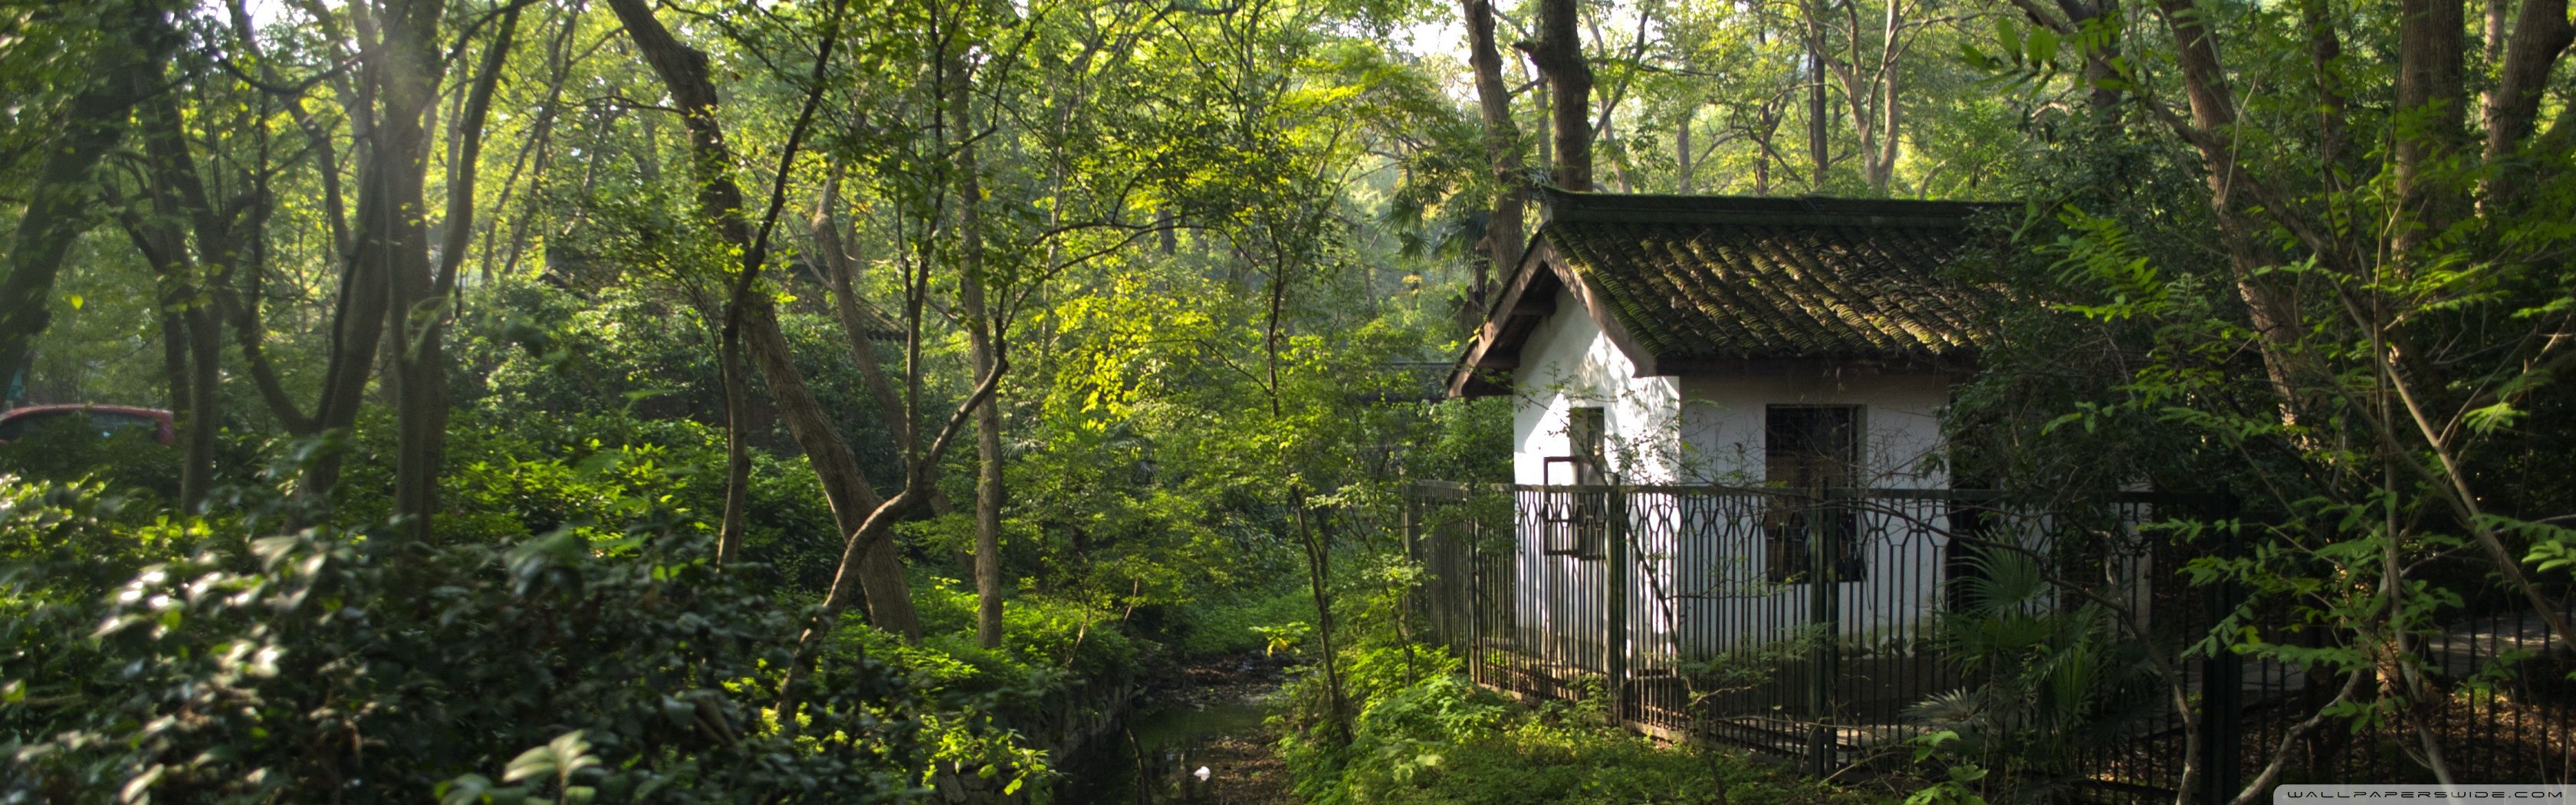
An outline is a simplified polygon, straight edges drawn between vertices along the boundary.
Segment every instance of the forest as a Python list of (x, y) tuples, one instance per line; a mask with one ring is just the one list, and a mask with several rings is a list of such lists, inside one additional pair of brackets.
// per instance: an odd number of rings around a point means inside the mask
[[(209, 802), (2254, 803), (2298, 783), (2576, 783), (2576, 385), (2576, 19), (2561, 0), (4, 0), (0, 8), (0, 771), (0, 803)], [(1912, 632), (1837, 636), (1839, 596), (1889, 574), (1786, 531), (1880, 498), (1831, 482), (1768, 482), (1605, 467), (1659, 437), (1559, 417), (1570, 392), (1479, 361), (1537, 321), (1674, 321), (1737, 302), (1924, 335), (1898, 283), (1818, 302), (1755, 279), (1631, 286), (1568, 235), (1578, 223), (1644, 244), (1652, 209), (1784, 233), (1841, 209), (1875, 215), (1846, 234), (1938, 208), (1962, 234), (1921, 278), (1981, 301), (1953, 323), (1967, 347), (1909, 364), (1814, 351), (1724, 364), (1854, 384), (1913, 371), (1935, 380), (1922, 456), (1951, 508), (1910, 522), (1945, 545)], [(1595, 665), (1545, 671), (1452, 609), (1551, 631), (1565, 614), (1485, 600), (1533, 587), (1541, 532), (1607, 540), (1609, 583), (1671, 557), (1624, 536), (1649, 502), (1705, 493), (1763, 500), (1773, 570), (1751, 595), (1812, 602), (1824, 630), (1717, 656), (1662, 657), (1620, 630)], [(1848, 677), (1890, 667), (1925, 685), (1860, 723)], [(1794, 255), (1755, 259), (1795, 277), (1831, 276), (1853, 247), (1784, 234)], [(1605, 629), (1692, 592), (1593, 592)], [(1540, 474), (1536, 444), (1589, 440), (1573, 486)], [(1995, 536), (2009, 514), (2051, 530), (2047, 542)], [(1811, 340), (1818, 331), (1751, 321), (1741, 332)], [(2159, 502), (2087, 527), (2106, 500)], [(1736, 260), (1704, 239), (1669, 260)]]

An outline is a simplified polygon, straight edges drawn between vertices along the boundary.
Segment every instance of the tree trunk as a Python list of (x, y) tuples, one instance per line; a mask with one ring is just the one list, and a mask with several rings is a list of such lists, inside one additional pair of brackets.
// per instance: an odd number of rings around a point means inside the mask
[[(384, 216), (377, 209), (384, 201), (361, 189), (350, 248), (345, 254), (333, 317), (333, 348), (327, 363), (310, 435), (345, 431), (353, 426), (363, 403), (367, 380), (373, 372), (389, 309), (386, 267), (378, 257), (379, 227)], [(317, 455), (298, 483), (298, 496), (310, 504), (325, 500), (336, 483), (343, 457), (338, 451), (325, 451)]]
[(2249, 323), (2255, 331), (2270, 383), (2283, 401), (2285, 419), (2298, 419), (2301, 396), (2291, 363), (2296, 340), (2295, 323), (2298, 319), (2296, 297), (2261, 271), (2282, 261), (2261, 241), (2235, 190), (2246, 178), (2239, 174), (2233, 144), (2226, 138), (2236, 121), (2234, 102), (2203, 18), (2190, 0), (2159, 0), (2158, 7), (2172, 33), (2192, 118), (2189, 124), (2171, 121), (2178, 133), (2201, 152), (2212, 213), (2219, 229), (2222, 248), (2229, 258), (2240, 297), (2248, 306)]
[[(1001, 443), (1001, 420), (997, 395), (984, 401), (975, 411), (978, 464), (974, 569), (978, 599), (978, 643), (985, 648), (1000, 648), (1003, 636), (1003, 582), (1000, 561), (1001, 514), (1004, 503), (1003, 457)], [(997, 346), (994, 336), (994, 322), (986, 308), (983, 278), (971, 275), (963, 280), (960, 293), (963, 312), (970, 320), (970, 344), (975, 375), (981, 377), (993, 373)]]
[[(2091, 88), (2088, 99), (2089, 106), (2096, 116), (2107, 121), (2115, 121), (2122, 93), (2114, 79), (2120, 75), (2120, 67), (2114, 62), (2119, 56), (2121, 27), (2116, 25), (2098, 25), (2094, 28), (2107, 38), (2085, 50), (2084, 82)], [(2064, 35), (2074, 35), (2082, 31), (2092, 20), (2119, 17), (2119, 0), (2059, 0), (2059, 7), (2067, 16), (2067, 25), (2058, 32)]]
[(1900, 156), (1901, 144), (1899, 122), (1900, 110), (1897, 62), (1901, 54), (1900, 27), (1903, 23), (1899, 11), (1902, 3), (1888, 2), (1880, 66), (1881, 95), (1883, 106), (1873, 128), (1879, 150), (1873, 160), (1870, 179), (1875, 193), (1884, 197), (1890, 190), (1895, 164)]
[(1524, 215), (1527, 202), (1527, 179), (1519, 150), (1520, 132), (1512, 117), (1510, 92), (1501, 75), (1501, 55), (1495, 40), (1492, 0), (1463, 0), (1462, 8), (1470, 38), (1470, 57), (1484, 130), (1484, 145), (1492, 177), (1496, 184), (1486, 230), (1479, 247), (1486, 259), (1478, 264), (1469, 296), (1471, 309), (1480, 317), (1491, 302), (1493, 274), (1516, 271), (1524, 244)]
[[(131, 242), (154, 272), (157, 289), (164, 377), (175, 429), (182, 447), (178, 504), (182, 512), (193, 512), (207, 495), (213, 471), (214, 422), (218, 414), (216, 395), (218, 345), (204, 306), (199, 304), (201, 267), (186, 253), (186, 237), (179, 225), (181, 205), (168, 181), (175, 165), (153, 152), (144, 192), (150, 205), (149, 214), (129, 209), (121, 213), (121, 221)], [(156, 109), (144, 113), (147, 146), (163, 146), (160, 126), (175, 119), (175, 112)]]
[(436, 482), (449, 412), (442, 338), (448, 311), (429, 257), (429, 234), (426, 223), (426, 181), (431, 143), (428, 119), (437, 100), (442, 53), (436, 42), (444, 3), (420, 0), (386, 4), (378, 21), (383, 41), (361, 58), (362, 77), (379, 104), (369, 143), (364, 194), (384, 200), (376, 205), (371, 248), (386, 274), (395, 350), (390, 357), (396, 424), (394, 512), (409, 519), (401, 530), (410, 540), (427, 541), (437, 506)]
[(1695, 109), (1687, 111), (1677, 122), (1675, 137), (1676, 175), (1676, 193), (1686, 195), (1693, 192), (1692, 182), (1694, 170), (1691, 138), (1692, 130), (1691, 116)]
[(1807, 56), (1809, 72), (1808, 99), (1808, 144), (1812, 168), (1810, 193), (1822, 193), (1826, 185), (1829, 162), (1829, 139), (1823, 58), (1818, 46), (1811, 41)]
[[(1532, 84), (1533, 100), (1538, 117), (1544, 121), (1553, 121), (1552, 106), (1552, 91), (1544, 71), (1538, 72)], [(1555, 157), (1554, 138), (1550, 136), (1540, 136), (1533, 138), (1539, 172), (1552, 178), (1555, 174)], [(1529, 52), (1531, 43), (1523, 42), (1517, 45), (1525, 55)]]
[[(1000, 345), (996, 322), (987, 307), (980, 210), (981, 196), (976, 141), (966, 133), (971, 124), (971, 77), (962, 59), (956, 59), (948, 69), (950, 104), (959, 141), (957, 151), (958, 238), (960, 245), (959, 301), (962, 314), (969, 320), (970, 357), (975, 378), (994, 376)], [(998, 393), (993, 393), (974, 408), (978, 462), (973, 568), (978, 598), (977, 640), (983, 648), (998, 649), (1003, 639), (1003, 603), (999, 544), (1004, 490)]]
[[(2484, 114), (2486, 133), (2484, 156), (2491, 167), (2513, 159), (2533, 132), (2547, 83), (2556, 65), (2576, 39), (2576, 24), (2570, 24), (2568, 0), (2524, 0), (2509, 36), (2496, 32), (2494, 19), (2501, 16), (2501, 9), (2490, 7), (2490, 37), (2507, 36), (2502, 49), (2490, 42), (2489, 51), (2502, 51), (2498, 79)], [(2492, 201), (2507, 200), (2527, 183), (2514, 180), (2517, 174), (2510, 170), (2489, 170), (2484, 195)], [(2538, 147), (2530, 153), (2547, 158), (2563, 158), (2564, 151)]]
[(1353, 739), (1353, 726), (1347, 694), (1338, 668), (1335, 621), (1331, 608), (1330, 580), (1331, 546), (1328, 532), (1314, 523), (1304, 493), (1292, 493), (1291, 510), (1296, 531), (1307, 561), (1311, 597), (1316, 609), (1319, 662), (1326, 677), (1329, 721), (1339, 742), (1337, 746), (1349, 746)]
[(1532, 60), (1546, 76), (1553, 96), (1551, 105), (1552, 133), (1556, 154), (1552, 177), (1561, 188), (1573, 191), (1593, 190), (1592, 126), (1590, 98), (1593, 76), (1581, 50), (1579, 34), (1579, 9), (1576, 0), (1540, 0), (1538, 38), (1530, 52)]
[(180, 41), (161, 8), (153, 2), (133, 2), (127, 13), (107, 15), (107, 22), (118, 29), (114, 44), (98, 45), (95, 82), (74, 95), (62, 120), (63, 136), (42, 161), (29, 188), (7, 260), (5, 279), (0, 277), (0, 384), (6, 384), (26, 367), (34, 337), (48, 327), (54, 280), (71, 246), (94, 221), (90, 209), (93, 168), (124, 139), (129, 109), (157, 88), (152, 80)]
[[(871, 621), (882, 628), (917, 638), (919, 620), (883, 523), (869, 528), (888, 509), (869, 485), (854, 456), (795, 364), (771, 304), (764, 298), (745, 307), (742, 333), (754, 364), (769, 387), (783, 420), (815, 469), (840, 530), (847, 535), (842, 565), (824, 607), (833, 614), (846, 605), (844, 590), (864, 577)], [(754, 244), (744, 216), (743, 196), (731, 172), (732, 158), (714, 114), (717, 97), (707, 73), (707, 57), (675, 39), (641, 0), (608, 0), (627, 33), (678, 104), (691, 142), (700, 209), (726, 239), (749, 253)], [(908, 502), (891, 513), (908, 513)]]
[(724, 338), (719, 350), (720, 372), (726, 419), (727, 470), (723, 505), (714, 561), (720, 567), (739, 559), (747, 516), (751, 462), (747, 443), (749, 408), (748, 380), (745, 376), (741, 342), (738, 330), (733, 337)]
[(222, 417), (218, 388), (220, 376), (221, 327), (203, 301), (193, 300), (178, 314), (187, 337), (189, 413), (187, 417), (178, 421), (182, 450), (180, 506), (182, 511), (195, 512), (204, 504), (213, 484), (215, 453)]
[[(193, 511), (204, 501), (212, 482), (216, 436), (222, 414), (218, 392), (221, 329), (210, 305), (214, 288), (222, 286), (239, 257), (233, 219), (219, 215), (205, 191), (181, 128), (182, 115), (174, 97), (166, 94), (142, 104), (138, 115), (147, 165), (143, 192), (152, 208), (150, 219), (130, 218), (126, 228), (158, 275), (162, 293), (165, 351), (170, 363), (174, 420), (181, 445), (179, 505), (182, 511)], [(191, 259), (185, 226), (193, 226), (199, 254)]]
[(835, 315), (844, 330), (852, 362), (857, 366), (883, 423), (897, 444), (911, 443), (911, 425), (898, 392), (886, 374), (871, 332), (871, 324), (862, 312), (856, 291), (863, 264), (842, 238), (843, 226), (838, 210), (838, 187), (842, 167), (836, 163), (828, 172), (810, 224), (818, 254), (832, 290)]
[[(852, 540), (884, 538), (884, 530), (868, 534), (865, 522), (888, 501), (876, 494), (846, 442), (842, 438), (796, 366), (771, 302), (757, 297), (745, 310), (743, 334), (755, 367), (760, 371), (793, 438), (803, 447), (819, 478), (836, 522)], [(870, 554), (845, 547), (844, 556), (887, 565), (870, 568), (852, 580), (866, 580), (871, 622), (883, 629), (917, 636), (918, 624), (900, 568), (892, 551)], [(913, 500), (894, 514), (908, 516)]]
[(2393, 145), (2395, 182), (2399, 214), (2405, 221), (2392, 241), (2397, 254), (2401, 259), (2449, 224), (2460, 211), (2455, 194), (2427, 173), (2457, 150), (2464, 133), (2465, 99), (2462, 91), (2464, 47), (2463, 0), (2400, 0), (2399, 57), (2395, 109), (2397, 129)]

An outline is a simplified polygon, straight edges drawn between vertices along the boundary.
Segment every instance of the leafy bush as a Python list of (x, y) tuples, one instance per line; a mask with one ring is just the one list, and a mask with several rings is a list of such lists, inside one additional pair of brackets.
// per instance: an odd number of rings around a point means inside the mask
[(1266, 595), (1245, 595), (1203, 599), (1172, 607), (1163, 620), (1162, 635), (1179, 655), (1196, 658), (1244, 653), (1265, 648), (1270, 640), (1262, 629), (1313, 619), (1312, 597), (1300, 588)]
[[(1347, 670), (1357, 715), (1350, 745), (1337, 749), (1321, 734), (1290, 733), (1279, 745), (1301, 796), (1313, 803), (1733, 803), (1867, 802), (1869, 797), (1800, 778), (1728, 750), (1689, 746), (1664, 746), (1604, 723), (1598, 706), (1551, 703), (1531, 710), (1477, 687), (1457, 673), (1458, 662), (1437, 649), (1418, 650), (1408, 657), (1401, 650), (1380, 648), (1353, 652)], [(1292, 684), (1290, 701), (1312, 703), (1321, 681), (1309, 676)]]
[[(2106, 609), (2090, 602), (2063, 608), (2054, 601), (2062, 593), (2051, 584), (2036, 559), (2017, 553), (1999, 551), (1971, 555), (1972, 570), (1951, 581), (1966, 605), (1938, 619), (1938, 646), (1975, 684), (1929, 697), (1909, 709), (1909, 715), (1939, 730), (1918, 758), (1959, 788), (1970, 782), (1988, 798), (2002, 802), (2046, 802), (2066, 798), (2069, 787), (2093, 778), (2086, 761), (2130, 741), (2156, 717), (2169, 712), (2140, 641), (2126, 637)], [(1976, 780), (1957, 780), (1962, 769), (1976, 769)]]
[[(445, 471), (440, 478), (443, 507), (437, 538), (452, 542), (509, 542), (569, 525), (598, 540), (617, 540), (612, 524), (650, 517), (711, 535), (722, 510), (725, 451), (722, 429), (687, 420), (642, 419), (613, 412), (559, 415), (542, 413), (509, 417), (460, 411), (451, 424)], [(755, 449), (743, 553), (762, 567), (744, 569), (778, 586), (819, 596), (836, 568), (843, 543), (810, 465), (800, 456), (780, 457)], [(392, 452), (392, 429), (379, 410), (361, 420), (347, 472), (335, 493), (337, 523), (358, 524), (380, 520), (390, 511), (391, 463), (375, 458)]]
[(11, 767), (0, 779), (0, 802), (143, 801), (269, 802), (284, 799), (415, 800), (446, 784), (451, 802), (508, 794), (478, 774), (498, 771), (520, 791), (579, 785), (602, 801), (874, 801), (894, 799), (915, 784), (927, 750), (919, 738), (922, 715), (942, 709), (884, 666), (861, 658), (829, 667), (806, 696), (813, 727), (796, 737), (768, 727), (762, 711), (790, 660), (799, 620), (737, 572), (715, 570), (701, 552), (707, 540), (669, 521), (640, 520), (620, 531), (629, 548), (603, 553), (576, 530), (556, 530), (506, 544), (407, 545), (384, 530), (317, 527), (272, 537), (273, 503), (235, 520), (145, 520), (94, 484), (76, 486), (0, 483), (0, 609), (10, 627), (0, 638), (0, 751)]
[(1004, 610), (1004, 646), (987, 650), (975, 645), (976, 594), (956, 579), (934, 577), (915, 581), (912, 590), (925, 635), (918, 645), (904, 646), (894, 635), (866, 626), (855, 617), (835, 633), (849, 652), (902, 657), (896, 664), (915, 670), (920, 684), (938, 689), (969, 693), (1016, 692), (1024, 705), (1068, 687), (1098, 682), (1119, 683), (1136, 678), (1157, 647), (1129, 636), (1119, 622), (1118, 614), (1048, 595), (1024, 594), (1010, 598)]
[(163, 502), (178, 499), (180, 450), (177, 446), (159, 444), (152, 428), (135, 427), (116, 430), (103, 438), (79, 416), (55, 416), (33, 422), (21, 437), (0, 445), (0, 472), (30, 480), (68, 483), (92, 477), (123, 493), (146, 493)]
[(1056, 779), (1049, 751), (1071, 748), (1056, 743), (1086, 725), (1069, 720), (1095, 716), (1133, 688), (1148, 667), (1164, 661), (1160, 645), (1130, 636), (1118, 612), (1051, 595), (1025, 593), (1011, 598), (1004, 611), (1004, 646), (985, 650), (975, 640), (976, 594), (954, 578), (916, 578), (911, 588), (923, 626), (923, 639), (910, 645), (850, 614), (834, 634), (834, 663), (874, 657), (905, 673), (908, 684), (947, 703), (947, 708), (925, 720), (925, 742), (936, 747), (929, 761), (962, 776), (1008, 776), (1005, 792), (1033, 783), (1042, 789)]

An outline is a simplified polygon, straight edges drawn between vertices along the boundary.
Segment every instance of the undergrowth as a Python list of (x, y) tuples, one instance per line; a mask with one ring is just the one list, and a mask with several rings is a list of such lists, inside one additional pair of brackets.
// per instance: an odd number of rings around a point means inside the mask
[[(1870, 795), (1837, 788), (1765, 765), (1735, 750), (1665, 745), (1606, 724), (1600, 704), (1555, 702), (1528, 708), (1471, 684), (1459, 671), (1458, 661), (1436, 648), (1355, 650), (1346, 659), (1355, 716), (1350, 745), (1336, 748), (1325, 729), (1286, 729), (1280, 747), (1303, 800), (1320, 805), (1351, 803), (1498, 805), (1554, 803), (1722, 803), (1729, 805), (1874, 802)], [(1289, 686), (1287, 725), (1291, 727), (1321, 706), (1321, 680), (1310, 674)]]

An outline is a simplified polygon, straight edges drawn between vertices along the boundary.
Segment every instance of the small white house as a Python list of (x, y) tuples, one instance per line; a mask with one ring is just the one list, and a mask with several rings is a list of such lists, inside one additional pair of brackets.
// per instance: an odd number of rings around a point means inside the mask
[[(1946, 281), (1944, 268), (1972, 247), (1971, 217), (1997, 207), (1956, 202), (1619, 195), (1547, 191), (1547, 217), (1451, 376), (1449, 394), (1514, 398), (1514, 477), (1522, 485), (1657, 485), (1744, 489), (1947, 489), (1940, 421), (1952, 385), (1968, 376), (1977, 345), (1991, 334), (1992, 291)], [(1806, 525), (1785, 504), (1724, 508), (1672, 504), (1633, 513), (1633, 533), (1663, 535), (1638, 545), (1637, 570), (1645, 579), (1628, 605), (1630, 654), (1646, 662), (1672, 651), (1689, 657), (1769, 639), (1809, 620), (1810, 584), (1830, 575), (1843, 636), (1898, 629), (1937, 609), (1944, 546), (1931, 527), (1892, 532), (1848, 523), (1829, 573), (1810, 572)], [(1539, 527), (1522, 533), (1520, 626), (1542, 641), (1595, 632), (1601, 609), (1547, 603), (1582, 598), (1553, 588), (1598, 584), (1598, 569), (1570, 559)]]

